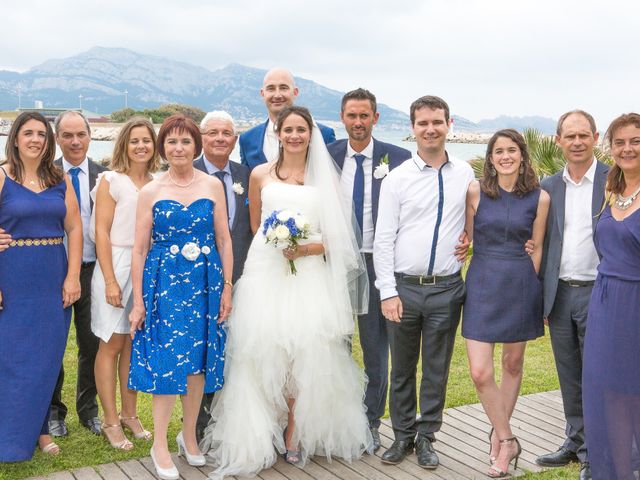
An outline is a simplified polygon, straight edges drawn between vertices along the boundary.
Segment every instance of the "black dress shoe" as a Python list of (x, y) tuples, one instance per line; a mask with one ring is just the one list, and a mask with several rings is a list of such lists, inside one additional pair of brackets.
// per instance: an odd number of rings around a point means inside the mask
[(389, 449), (382, 455), (381, 460), (382, 463), (393, 465), (399, 464), (407, 455), (413, 452), (414, 446), (414, 442), (412, 438), (407, 440), (395, 440)]
[(373, 439), (373, 451), (376, 452), (381, 446), (381, 442), (378, 427), (370, 427), (370, 431)]
[(565, 466), (572, 462), (577, 462), (579, 461), (576, 453), (569, 450), (564, 447), (560, 447), (557, 451), (547, 454), (541, 456), (536, 459), (536, 463), (541, 466), (548, 467), (556, 467)]
[(94, 417), (87, 420), (83, 420), (80, 422), (82, 426), (90, 430), (93, 434), (97, 435), (101, 435), (101, 422), (99, 418), (98, 417)]
[(587, 462), (585, 462), (581, 464), (580, 474), (579, 479), (582, 480), (592, 480), (591, 470), (590, 469), (590, 464)]
[(68, 436), (68, 431), (67, 426), (64, 420), (49, 420), (48, 422), (49, 434), (54, 437), (64, 437)]
[(431, 441), (427, 438), (423, 437), (419, 437), (417, 441), (415, 446), (415, 450), (418, 462), (421, 467), (427, 469), (433, 469), (437, 468), (439, 464), (439, 460), (437, 455), (435, 451), (432, 446)]

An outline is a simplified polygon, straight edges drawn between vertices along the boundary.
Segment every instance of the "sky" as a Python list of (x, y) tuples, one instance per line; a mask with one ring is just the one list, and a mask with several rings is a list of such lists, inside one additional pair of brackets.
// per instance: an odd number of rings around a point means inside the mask
[(344, 92), (362, 86), (376, 94), (378, 101), (408, 113), (410, 102), (425, 94), (439, 95), (447, 101), (453, 113), (476, 121), (501, 115), (558, 117), (564, 112), (579, 107), (593, 114), (601, 129), (621, 112), (640, 111), (638, 41), (640, 2), (633, 0), (529, 0), (368, 0), (285, 1), (281, 0), (157, 0), (110, 0), (106, 2), (60, 0), (22, 0), (3, 10), (3, 37), (10, 40), (0, 54), (0, 68), (24, 71), (49, 59), (70, 57), (95, 46), (128, 48), (137, 52), (171, 58), (215, 70), (233, 62), (258, 68), (287, 67), (296, 75)]

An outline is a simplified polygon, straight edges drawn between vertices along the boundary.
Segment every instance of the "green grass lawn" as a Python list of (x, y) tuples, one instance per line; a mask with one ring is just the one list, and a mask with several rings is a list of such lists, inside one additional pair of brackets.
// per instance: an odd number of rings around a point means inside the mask
[[(65, 358), (65, 385), (63, 391), (63, 398), (70, 410), (67, 419), (70, 435), (66, 438), (56, 440), (61, 449), (61, 454), (55, 457), (46, 456), (37, 451), (31, 461), (14, 464), (0, 464), (0, 480), (16, 480), (57, 471), (148, 456), (151, 443), (137, 440), (129, 436), (135, 445), (134, 449), (128, 452), (117, 451), (111, 448), (105, 439), (91, 434), (79, 424), (75, 411), (76, 353), (75, 330), (72, 326)], [(559, 388), (548, 335), (528, 344), (526, 355), (524, 379), (522, 385), (522, 393), (527, 394)], [(469, 376), (467, 360), (463, 339), (458, 336), (453, 357), (447, 393), (446, 407), (450, 407), (479, 402)], [(543, 480), (577, 478), (578, 474), (578, 466), (552, 470), (539, 474), (530, 474), (525, 477)], [(138, 413), (146, 428), (152, 430), (151, 395), (139, 394)], [(177, 401), (169, 431), (170, 446), (173, 452), (177, 450), (174, 439), (180, 428), (181, 406)], [(358, 340), (354, 339), (354, 357), (362, 365), (362, 358)]]

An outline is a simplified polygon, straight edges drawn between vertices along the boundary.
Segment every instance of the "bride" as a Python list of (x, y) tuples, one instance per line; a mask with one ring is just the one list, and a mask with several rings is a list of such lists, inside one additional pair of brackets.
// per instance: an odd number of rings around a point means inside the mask
[[(254, 475), (276, 463), (278, 451), (290, 463), (302, 468), (311, 456), (340, 457), (348, 461), (356, 459), (365, 451), (372, 452), (372, 442), (363, 404), (364, 375), (351, 358), (348, 342), (354, 326), (352, 314), (361, 312), (367, 304), (366, 271), (360, 257), (350, 220), (351, 215), (341, 203), (339, 177), (319, 131), (306, 108), (293, 106), (281, 111), (276, 126), (281, 144), (278, 160), (257, 166), (251, 174), (249, 193), (251, 225), (255, 235), (245, 265), (244, 271), (234, 293), (235, 309), (229, 320), (229, 334), (226, 349), (225, 387), (216, 397), (211, 423), (204, 435), (203, 446), (219, 467), (211, 474), (217, 479), (229, 475)], [(303, 216), (311, 226), (308, 238), (300, 241), (298, 246), (279, 249), (266, 241), (263, 224), (272, 213), (284, 209)], [(294, 262), (296, 273), (292, 275), (289, 260)]]

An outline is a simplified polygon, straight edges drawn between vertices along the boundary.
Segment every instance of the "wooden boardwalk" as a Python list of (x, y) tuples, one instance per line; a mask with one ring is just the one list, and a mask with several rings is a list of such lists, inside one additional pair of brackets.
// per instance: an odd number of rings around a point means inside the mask
[[(425, 470), (418, 466), (414, 453), (397, 466), (382, 465), (379, 457), (393, 441), (393, 432), (387, 419), (380, 428), (382, 447), (375, 456), (365, 455), (360, 460), (351, 464), (334, 459), (330, 464), (323, 458), (314, 458), (301, 470), (284, 462), (281, 458), (274, 467), (261, 473), (257, 478), (265, 480), (350, 480), (485, 479), (488, 466), (488, 443), (487, 436), (490, 426), (480, 404), (445, 409), (443, 426), (434, 445), (440, 459), (440, 466), (435, 470)], [(513, 433), (520, 439), (523, 449), (516, 475), (521, 475), (526, 471), (541, 471), (534, 461), (537, 456), (557, 449), (563, 443), (565, 422), (559, 390), (523, 396), (519, 398), (512, 420)], [(150, 457), (55, 473), (45, 477), (33, 477), (28, 480), (154, 480), (156, 476)], [(174, 455), (174, 459), (183, 480), (205, 480), (214, 467), (208, 466), (197, 468), (189, 466), (183, 458)]]

